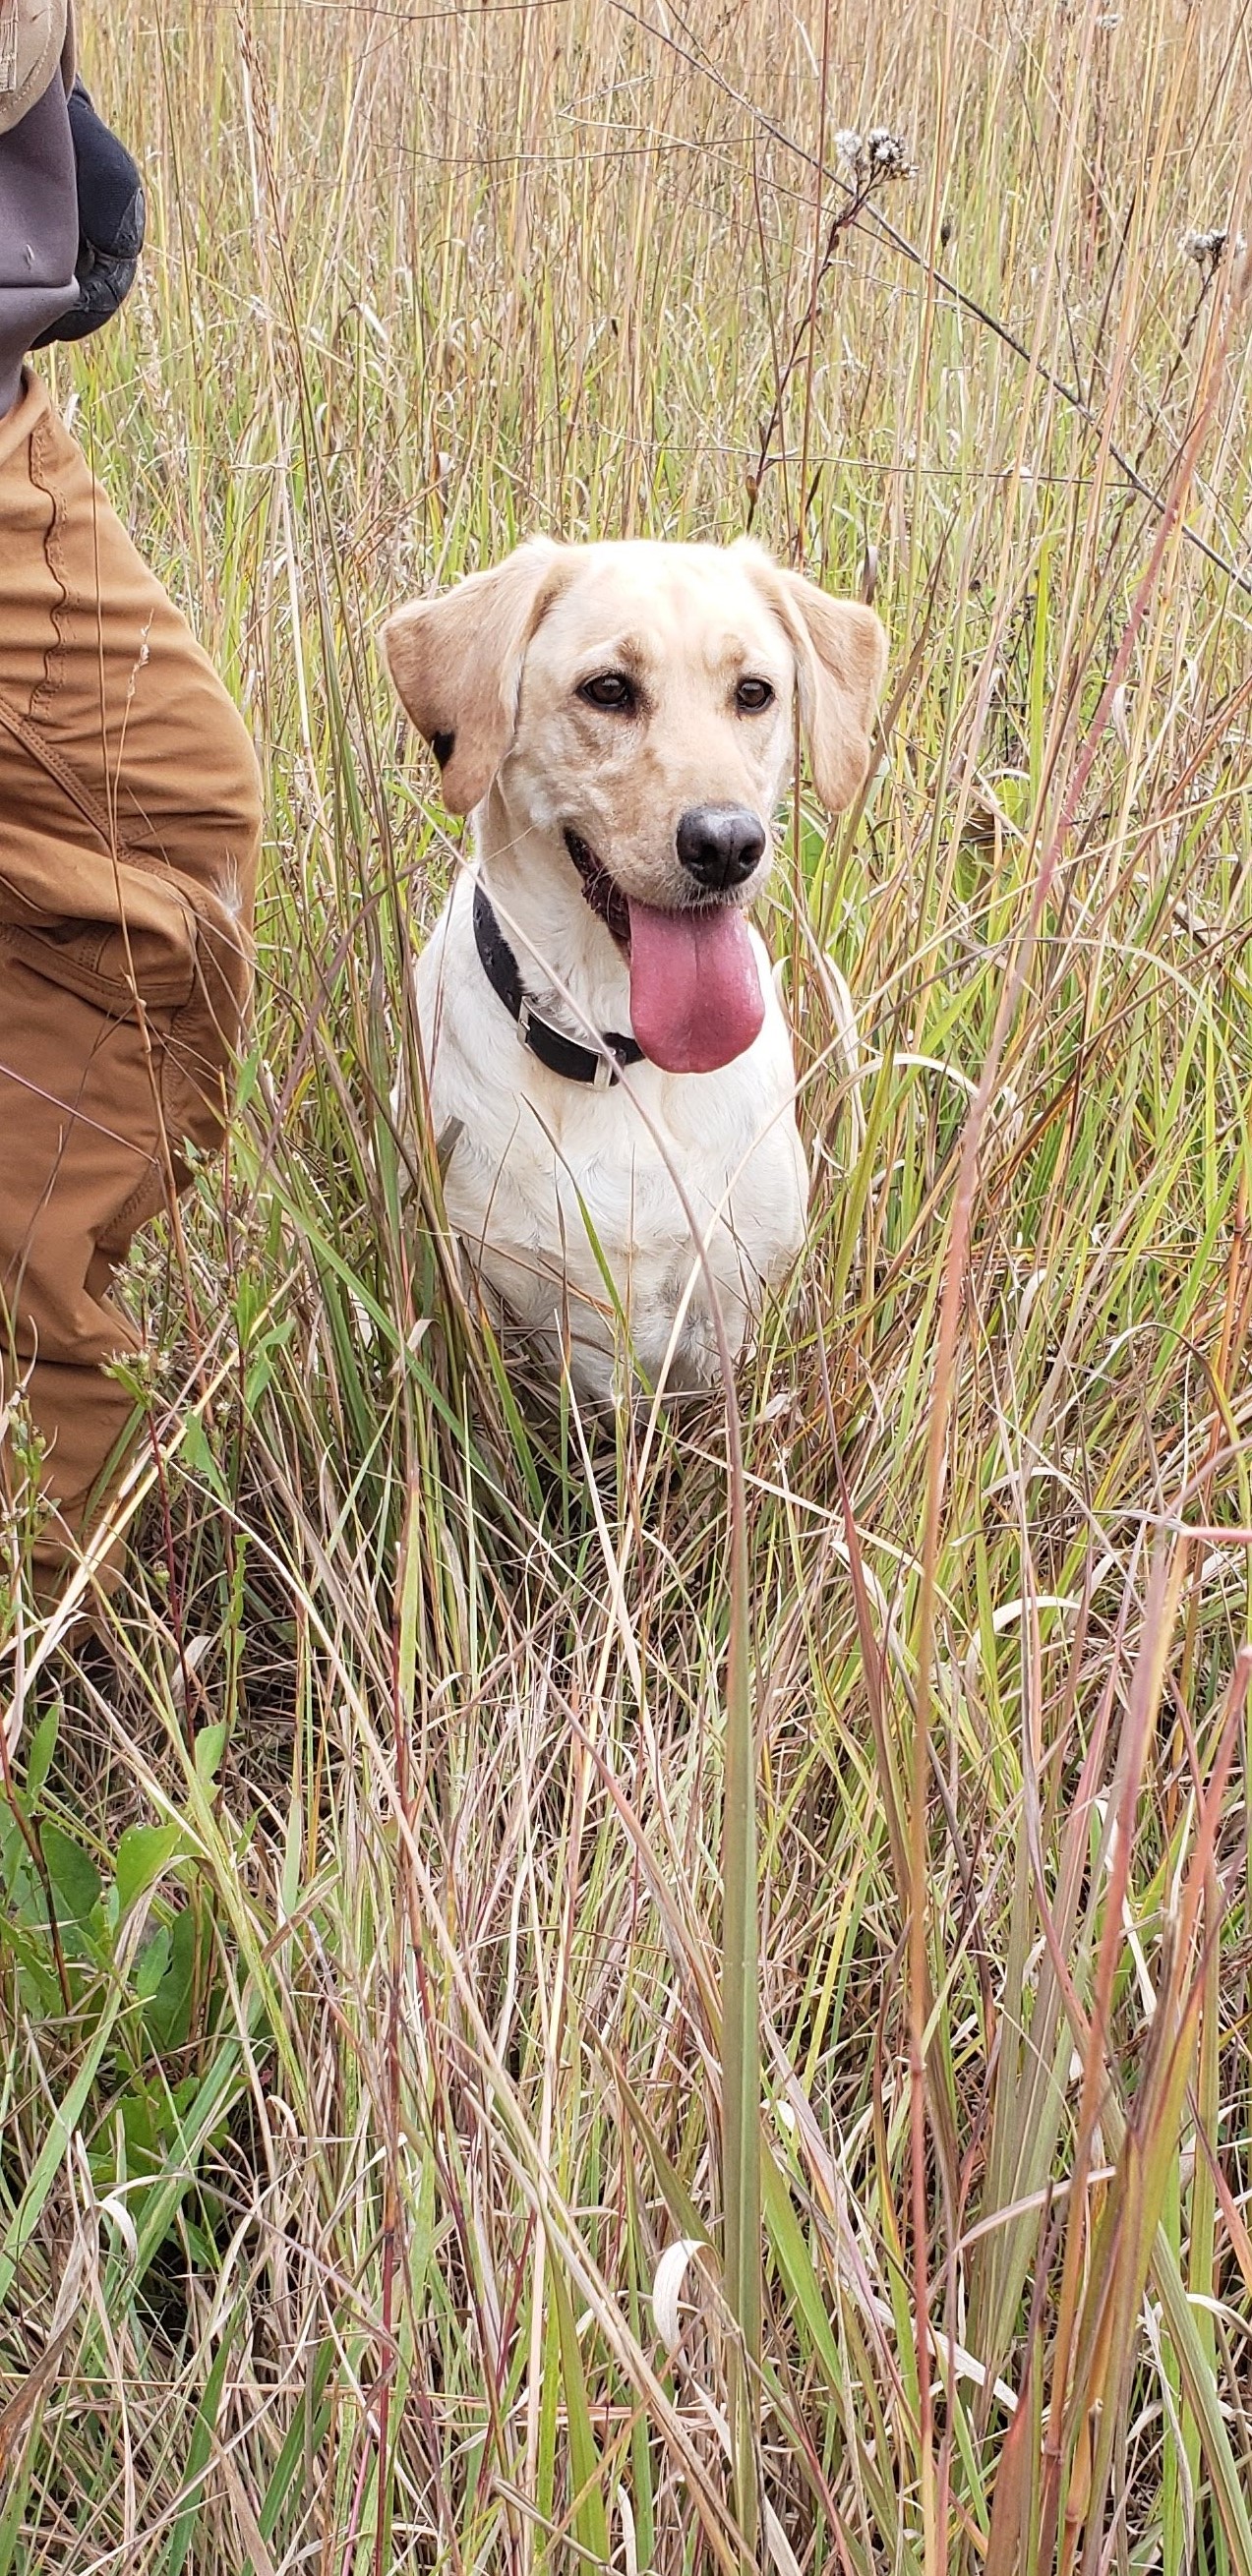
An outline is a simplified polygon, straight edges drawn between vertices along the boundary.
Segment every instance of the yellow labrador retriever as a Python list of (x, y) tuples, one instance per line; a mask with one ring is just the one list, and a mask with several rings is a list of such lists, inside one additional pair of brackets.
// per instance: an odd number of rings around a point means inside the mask
[[(445, 1142), (447, 1215), (497, 1313), (519, 1325), (554, 1377), (567, 1366), (579, 1399), (599, 1408), (640, 1377), (648, 1389), (697, 1390), (717, 1371), (708, 1275), (736, 1352), (767, 1289), (785, 1278), (802, 1244), (808, 1174), (795, 1122), (793, 1054), (765, 948), (746, 911), (768, 877), (773, 822), (791, 767), (796, 702), (818, 794), (832, 813), (850, 802), (865, 776), (886, 640), (870, 610), (831, 598), (745, 540), (728, 548), (631, 542), (571, 547), (536, 540), (441, 597), (403, 607), (384, 628), (384, 652), (402, 704), (439, 759), (446, 807), (473, 816), (474, 866), (460, 875), (417, 969), (418, 1010), (436, 1134)], [(689, 1208), (703, 1238), (708, 1274), (694, 1254)]]

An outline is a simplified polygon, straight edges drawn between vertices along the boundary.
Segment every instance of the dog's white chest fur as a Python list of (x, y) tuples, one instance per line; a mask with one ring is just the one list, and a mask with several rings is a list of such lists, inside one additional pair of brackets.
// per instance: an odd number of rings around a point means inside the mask
[(649, 1388), (696, 1389), (717, 1376), (717, 1355), (708, 1293), (675, 1175), (701, 1230), (732, 1353), (737, 1353), (767, 1290), (782, 1284), (801, 1246), (807, 1198), (806, 1166), (795, 1122), (793, 1055), (763, 944), (752, 931), (767, 1008), (761, 1034), (745, 1053), (715, 1074), (673, 1075), (646, 1061), (630, 1068), (629, 1083), (596, 1090), (552, 1073), (522, 1046), (514, 1021), (488, 982), (476, 955), (472, 924), (472, 879), (461, 878), (417, 968), (418, 1003), (435, 1134), (452, 1147), (444, 1179), (448, 1219), (483, 1284), (556, 1375), (566, 1357), (579, 1400), (599, 1407), (624, 1390), (632, 1363)]

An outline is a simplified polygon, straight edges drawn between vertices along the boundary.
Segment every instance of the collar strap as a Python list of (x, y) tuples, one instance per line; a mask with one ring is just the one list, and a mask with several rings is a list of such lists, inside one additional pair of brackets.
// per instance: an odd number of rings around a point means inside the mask
[(601, 1050), (581, 1045), (539, 1016), (524, 993), (517, 959), (502, 930), (481, 880), (475, 883), (473, 910), (474, 932), (478, 955), (489, 982), (517, 1025), (520, 1043), (551, 1071), (577, 1083), (603, 1089), (617, 1083), (618, 1068), (643, 1061), (643, 1051), (634, 1039), (613, 1031), (603, 1032)]

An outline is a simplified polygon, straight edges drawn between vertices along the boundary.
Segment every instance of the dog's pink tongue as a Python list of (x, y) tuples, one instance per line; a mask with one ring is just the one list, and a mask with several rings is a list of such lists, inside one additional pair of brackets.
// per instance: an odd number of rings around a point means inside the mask
[(634, 1036), (647, 1057), (662, 1069), (676, 1073), (704, 1073), (723, 1067), (750, 1047), (762, 1027), (765, 1008), (758, 969), (744, 914), (728, 905), (678, 913), (630, 902), (630, 1008)]

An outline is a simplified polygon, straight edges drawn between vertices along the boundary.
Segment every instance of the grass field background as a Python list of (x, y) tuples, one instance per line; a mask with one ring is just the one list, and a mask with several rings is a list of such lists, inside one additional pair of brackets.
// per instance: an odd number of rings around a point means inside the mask
[[(0, 1665), (14, 1740), (2, 1851), (0, 2576), (337, 2576), (939, 2571), (1252, 2571), (1252, 2122), (1247, 1808), (1252, 1274), (1252, 547), (1246, 278), (1252, 34), (1243, 6), (621, 0), (416, 7), (171, 3), (84, 11), (88, 78), (145, 167), (151, 243), (123, 322), (52, 372), (110, 492), (227, 676), (255, 731), (268, 797), (257, 1035), (229, 1157), (133, 1269), (152, 1337), (132, 1579), (115, 1606), (113, 1661), (11, 1612)], [(526, 1416), (439, 1250), (437, 1171), (387, 1106), (397, 1060), (414, 1050), (402, 968), (459, 857), (380, 673), (380, 617), (529, 533), (730, 537), (747, 527), (834, 588), (875, 590), (893, 644), (882, 755), (860, 811), (830, 835), (801, 791), (766, 927), (785, 969), (815, 1181), (809, 1256), (740, 1384), (741, 1476), (720, 1419), (585, 1456), (577, 1422)], [(760, 1975), (740, 1835), (723, 1846), (723, 1784), (758, 1771)], [(901, 137), (911, 174), (860, 186), (846, 129)]]

